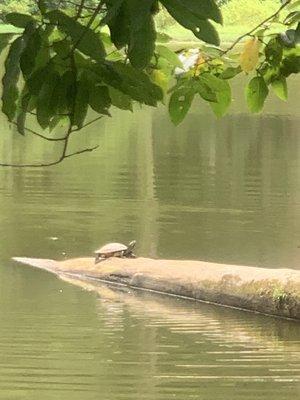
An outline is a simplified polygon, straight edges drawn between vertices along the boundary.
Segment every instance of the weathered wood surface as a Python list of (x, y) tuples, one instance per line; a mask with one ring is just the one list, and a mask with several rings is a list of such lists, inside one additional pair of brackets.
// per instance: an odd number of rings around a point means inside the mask
[(102, 280), (139, 288), (166, 293), (243, 309), (300, 320), (300, 271), (289, 269), (271, 269), (193, 261), (175, 260), (157, 260), (145, 258), (128, 259), (112, 258), (95, 265), (93, 258), (80, 258), (61, 261), (27, 258), (15, 258), (16, 261), (46, 270), (61, 276), (77, 276)]

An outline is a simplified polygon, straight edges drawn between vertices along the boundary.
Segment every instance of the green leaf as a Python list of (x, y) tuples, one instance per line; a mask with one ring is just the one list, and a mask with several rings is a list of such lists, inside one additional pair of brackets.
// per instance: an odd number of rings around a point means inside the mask
[(188, 29), (192, 31), (196, 37), (204, 41), (215, 45), (219, 45), (219, 39), (218, 34), (216, 30), (211, 23), (206, 20), (202, 14), (195, 14), (178, 0), (162, 0), (161, 2), (167, 9), (170, 14), (183, 26)]
[(266, 84), (268, 85), (273, 81), (277, 79), (280, 74), (280, 71), (279, 66), (274, 67), (266, 63), (260, 68), (260, 75), (264, 77), (263, 78)]
[(164, 58), (162, 57), (157, 58), (152, 58), (153, 64), (154, 65), (156, 66), (156, 69), (161, 71), (167, 76), (170, 78), (174, 69), (174, 66)]
[(20, 107), (16, 120), (17, 126), (17, 130), (21, 135), (25, 135), (25, 124), (27, 112), (31, 98), (31, 95), (26, 87), (24, 87), (21, 94)]
[(105, 3), (106, 3), (107, 11), (105, 16), (101, 21), (101, 25), (105, 25), (112, 21), (120, 12), (120, 9), (125, 0), (106, 0)]
[(231, 102), (231, 90), (230, 86), (227, 81), (222, 81), (222, 90), (218, 91), (216, 94), (217, 98), (217, 102), (211, 102), (210, 105), (213, 111), (217, 117), (221, 117), (225, 115), (229, 106), (230, 106)]
[(106, 110), (110, 107), (111, 103), (111, 100), (109, 95), (109, 91), (107, 86), (101, 85), (103, 86), (94, 86), (90, 92), (89, 103), (92, 109), (97, 112), (101, 114), (105, 114), (108, 115), (108, 111)]
[(162, 70), (154, 69), (153, 71), (152, 69), (151, 75), (150, 75), (153, 82), (159, 86), (160, 86), (164, 93), (166, 93), (168, 89), (169, 83), (169, 76), (165, 74)]
[(222, 56), (223, 52), (223, 50), (218, 47), (212, 46), (203, 45), (201, 48), (201, 52), (202, 52), (206, 55), (208, 55), (214, 58), (220, 58)]
[(108, 12), (102, 21), (102, 24), (106, 24), (109, 26), (111, 37), (111, 39), (115, 46), (119, 49), (123, 47), (129, 43), (130, 31), (130, 15), (128, 6), (127, 1), (123, 0), (107, 0), (106, 4), (108, 8)]
[(0, 33), (0, 55), (2, 51), (2, 50), (6, 48), (8, 45), (10, 41), (13, 36), (13, 34), (2, 33), (1, 35)]
[(20, 65), (22, 72), (25, 77), (28, 77), (33, 71), (35, 67), (36, 58), (41, 48), (42, 42), (40, 35), (38, 30), (34, 30), (32, 34), (29, 35), (25, 48), (21, 56), (20, 61)]
[(162, 32), (157, 32), (157, 36), (156, 41), (159, 43), (167, 43), (173, 40), (173, 38), (167, 34)]
[(285, 77), (287, 77), (292, 74), (296, 74), (300, 72), (300, 56), (297, 56), (292, 54), (292, 55), (289, 56), (284, 58), (282, 62), (282, 65), (280, 70), (281, 74)]
[(132, 102), (131, 97), (112, 87), (109, 87), (109, 97), (110, 95), (112, 105), (113, 105), (118, 108), (124, 110), (128, 110), (132, 111), (133, 110), (132, 106)]
[(76, 90), (76, 95), (75, 102), (74, 113), (72, 121), (72, 124), (77, 126), (79, 129), (82, 128), (85, 119), (87, 114), (89, 101), (89, 88), (88, 81), (85, 75), (82, 75), (79, 81), (77, 81)]
[(35, 70), (46, 67), (50, 60), (50, 55), (49, 48), (44, 46), (42, 46), (35, 59)]
[(7, 22), (17, 27), (22, 28), (26, 28), (27, 24), (30, 23), (35, 22), (35, 19), (29, 15), (20, 13), (8, 13), (10, 14), (6, 14), (5, 18)]
[(231, 103), (231, 90), (230, 86), (227, 81), (219, 78), (209, 73), (205, 73), (201, 75), (202, 81), (206, 83), (206, 84), (216, 95), (216, 102), (211, 102), (210, 105), (213, 111), (217, 117), (224, 116), (226, 112)]
[(286, 24), (291, 25), (299, 21), (300, 21), (300, 12), (298, 11), (294, 11), (287, 15), (288, 16), (284, 19), (284, 23)]
[(151, 12), (151, 7), (154, 1), (144, 0), (132, 0), (129, 2), (130, 16), (130, 34), (128, 54), (131, 64), (136, 68), (144, 69), (149, 63), (153, 54), (155, 46), (156, 33), (153, 18)]
[(19, 93), (17, 85), (18, 83), (20, 73), (20, 69), (19, 65), (20, 57), (24, 48), (24, 41), (22, 37), (18, 37), (11, 45), (5, 62), (5, 72), (2, 81), (3, 86), (2, 97), (2, 111), (7, 117), (9, 121), (12, 121), (15, 115), (17, 107), (16, 102), (18, 98), (18, 93)]
[(46, 13), (47, 9), (47, 5), (45, 0), (38, 0), (37, 4), (40, 11), (42, 15)]
[(192, 84), (194, 89), (205, 101), (212, 102), (217, 102), (217, 96), (215, 91), (210, 88), (205, 79), (203, 80), (201, 76), (201, 74), (198, 79), (194, 79)]
[(295, 32), (294, 41), (297, 46), (300, 42), (300, 22), (299, 22), (296, 28)]
[(287, 9), (291, 11), (299, 9), (300, 5), (300, 0), (296, 0), (298, 1), (293, 1), (289, 4), (287, 5)]
[(105, 49), (103, 44), (99, 35), (92, 30), (92, 29), (85, 26), (62, 12), (58, 10), (50, 11), (46, 15), (52, 23), (58, 23), (58, 27), (71, 37), (73, 44), (79, 51), (97, 61), (102, 61), (105, 56)]
[(210, 19), (218, 23), (222, 23), (222, 16), (221, 12), (219, 8), (216, 4), (214, 0), (177, 0), (177, 2), (181, 4), (192, 13), (200, 18), (205, 19)]
[(160, 56), (164, 58), (173, 66), (182, 68), (182, 64), (178, 57), (176, 53), (175, 53), (167, 47), (166, 46), (158, 45), (156, 47), (156, 51)]
[(113, 66), (114, 71), (116, 71), (122, 79), (122, 83), (120, 87), (116, 88), (129, 95), (134, 99), (148, 105), (155, 106), (157, 105), (157, 102), (163, 100), (163, 93), (162, 89), (151, 81), (148, 75), (141, 71), (136, 70), (130, 66), (122, 63), (115, 63)]
[(49, 131), (52, 132), (55, 127), (57, 127), (58, 124), (63, 122), (67, 120), (67, 117), (65, 116), (58, 115), (54, 115), (53, 118), (51, 118), (49, 125)]
[(169, 113), (172, 121), (176, 126), (182, 122), (190, 108), (195, 94), (193, 89), (188, 87), (180, 87), (172, 93), (169, 102)]
[(242, 71), (240, 66), (236, 67), (229, 67), (222, 72), (219, 77), (222, 79), (231, 79), (237, 75)]
[(260, 29), (256, 31), (255, 32), (255, 36), (260, 39), (264, 39), (263, 38), (266, 32), (266, 27)]
[(37, 100), (37, 119), (40, 126), (44, 129), (49, 126), (50, 120), (53, 116), (55, 111), (53, 107), (53, 103), (52, 98), (55, 88), (59, 79), (59, 74), (55, 71), (51, 70), (44, 78), (44, 82), (39, 92)]
[(103, 64), (98, 63), (93, 69), (93, 70), (105, 84), (111, 86), (129, 96), (134, 100), (152, 106), (156, 106), (158, 101), (163, 101), (163, 91), (159, 86), (153, 83), (147, 74), (140, 70), (135, 69), (131, 65), (118, 62), (107, 62)]
[(57, 41), (53, 42), (53, 48), (56, 53), (62, 58), (67, 58), (71, 51), (71, 45), (72, 43), (67, 39), (63, 39), (65, 40)]
[(263, 78), (259, 76), (255, 76), (257, 77), (252, 78), (246, 88), (246, 97), (248, 106), (251, 112), (256, 113), (262, 110), (264, 103), (269, 91), (267, 86)]
[(50, 71), (50, 65), (46, 65), (45, 67), (42, 67), (38, 69), (28, 78), (27, 83), (28, 87), (30, 91), (33, 95), (38, 95), (43, 84), (45, 80), (45, 79)]
[(67, 70), (61, 77), (54, 89), (52, 97), (53, 101), (53, 105), (55, 113), (60, 114), (66, 114), (72, 112), (73, 104), (74, 100), (73, 100), (76, 93), (76, 80), (73, 71)]
[(271, 65), (275, 66), (280, 64), (282, 57), (283, 53), (283, 49), (278, 39), (276, 38), (270, 40), (265, 49), (265, 53), (266, 59)]
[(50, 50), (52, 54), (52, 49), (50, 46), (49, 39), (49, 35), (51, 35), (51, 30), (47, 27), (44, 29), (40, 27), (39, 26), (38, 30), (41, 40), (41, 44), (40, 44), (38, 52), (36, 53), (35, 60), (34, 71), (40, 68), (44, 67), (49, 63), (51, 54), (50, 55)]
[(286, 101), (288, 96), (287, 83), (285, 78), (283, 77), (280, 78), (272, 82), (271, 84), (275, 94), (282, 100)]
[(102, 41), (105, 45), (111, 49), (112, 47), (112, 42), (110, 38), (110, 35), (108, 33), (102, 32), (101, 31), (100, 36)]
[(288, 48), (293, 48), (295, 45), (295, 36), (296, 32), (294, 29), (290, 29), (285, 32), (281, 33), (280, 32), (279, 39), (283, 46), (287, 47)]

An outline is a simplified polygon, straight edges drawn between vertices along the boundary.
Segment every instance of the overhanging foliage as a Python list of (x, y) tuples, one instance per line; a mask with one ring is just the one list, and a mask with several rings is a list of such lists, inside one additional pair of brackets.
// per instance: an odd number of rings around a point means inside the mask
[[(169, 110), (172, 121), (177, 125), (183, 120), (196, 96), (209, 103), (216, 116), (222, 116), (228, 111), (231, 101), (230, 79), (241, 73), (250, 74), (250, 81), (246, 88), (247, 103), (251, 112), (257, 112), (262, 109), (270, 87), (280, 99), (287, 100), (287, 77), (300, 71), (300, 2), (290, 0), (281, 5), (276, 12), (237, 40), (227, 49), (220, 48), (216, 25), (222, 23), (222, 16), (214, 0), (105, 0), (94, 1), (84, 0), (65, 1), (63, 11), (55, 1), (38, 0), (36, 11), (31, 15), (19, 13), (10, 13), (5, 16), (6, 21), (20, 29), (20, 34), (0, 34), (0, 51), (8, 47), (3, 78), (2, 109), (9, 121), (16, 125), (19, 133), (23, 135), (27, 130), (46, 140), (62, 142), (62, 152), (60, 157), (48, 165), (53, 165), (72, 155), (94, 149), (85, 149), (71, 154), (67, 153), (68, 142), (72, 133), (86, 126), (86, 118), (89, 108), (98, 113), (100, 117), (110, 115), (110, 106), (132, 111), (132, 104), (136, 102), (156, 107), (170, 93)], [(172, 39), (157, 32), (154, 21), (155, 14), (159, 12), (161, 4), (182, 25), (193, 32), (196, 37), (202, 41), (190, 68), (185, 68), (176, 54), (169, 49), (167, 42)], [(27, 113), (35, 114), (41, 128), (50, 132), (62, 121), (67, 121), (67, 131), (65, 136), (58, 139), (29, 130), (26, 126)], [(240, 51), (236, 53), (236, 46), (243, 38), (248, 38)]]

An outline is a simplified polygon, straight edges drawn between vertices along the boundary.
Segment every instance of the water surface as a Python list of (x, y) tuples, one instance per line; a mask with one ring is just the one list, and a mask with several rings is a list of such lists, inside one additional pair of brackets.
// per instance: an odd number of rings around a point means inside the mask
[[(195, 104), (188, 118), (177, 129), (172, 126), (164, 110), (142, 109), (133, 114), (116, 111), (112, 119), (100, 121), (72, 140), (73, 149), (98, 143), (101, 149), (91, 154), (70, 159), (58, 167), (39, 169), (0, 169), (0, 399), (114, 400), (118, 399), (185, 400), (295, 399), (299, 396), (300, 340), (299, 324), (238, 311), (141, 293), (130, 293), (106, 287), (66, 283), (45, 272), (18, 265), (10, 261), (13, 256), (58, 258), (88, 255), (99, 245), (108, 241), (138, 241), (137, 253), (144, 256), (165, 258), (192, 259), (278, 268), (282, 267), (299, 268), (300, 248), (300, 161), (299, 111), (296, 106), (299, 86), (296, 82), (291, 88), (289, 104), (284, 104), (271, 97), (263, 114), (258, 116), (248, 116), (238, 83), (231, 115), (217, 121), (203, 103)], [(60, 149), (27, 135), (26, 140), (13, 132), (1, 115), (0, 161), (21, 162), (56, 158)]]

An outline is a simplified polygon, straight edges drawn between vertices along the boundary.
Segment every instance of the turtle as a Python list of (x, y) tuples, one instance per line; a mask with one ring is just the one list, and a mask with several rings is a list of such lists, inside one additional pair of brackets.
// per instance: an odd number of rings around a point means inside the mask
[(95, 264), (106, 259), (110, 257), (120, 257), (135, 258), (135, 256), (132, 251), (137, 241), (133, 240), (127, 246), (121, 243), (110, 243), (106, 244), (94, 252), (96, 255), (95, 260)]

